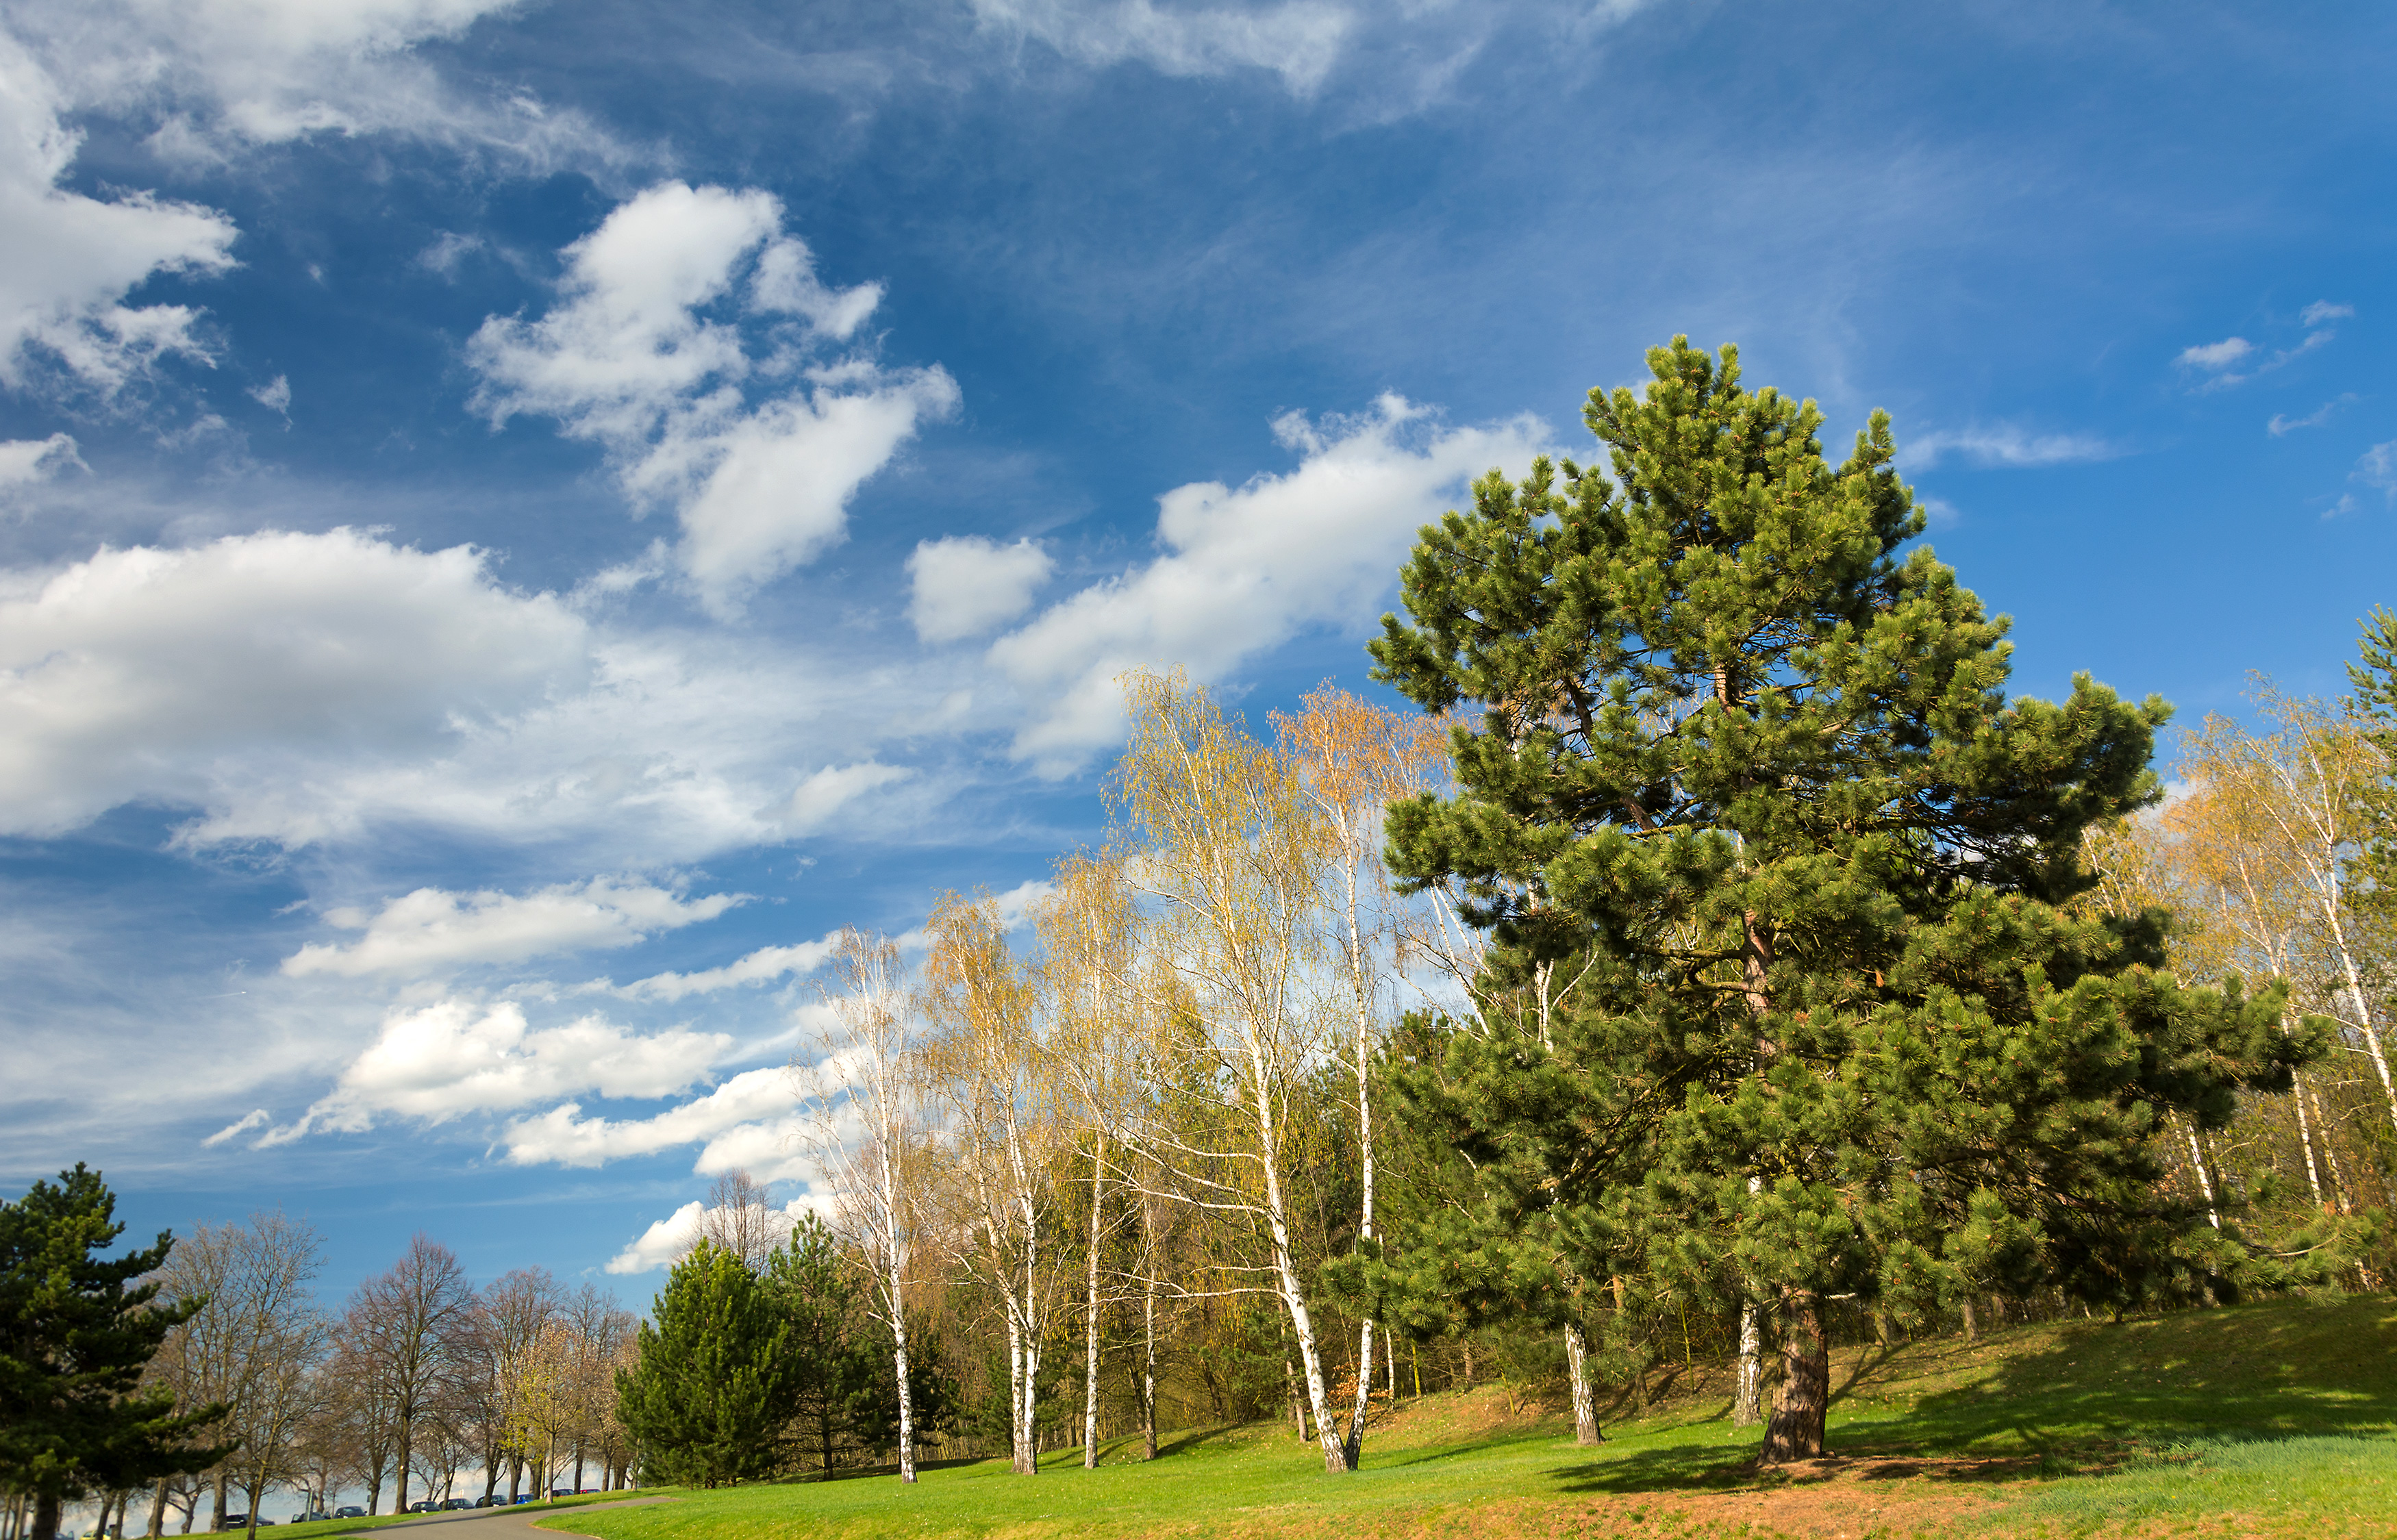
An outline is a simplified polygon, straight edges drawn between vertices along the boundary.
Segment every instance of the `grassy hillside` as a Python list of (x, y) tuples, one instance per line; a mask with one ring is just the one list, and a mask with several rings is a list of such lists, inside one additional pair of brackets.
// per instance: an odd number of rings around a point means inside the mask
[(912, 1493), (884, 1475), (690, 1493), (666, 1506), (558, 1518), (550, 1527), (617, 1540), (763, 1540), (770, 1536), (1279, 1535), (1284, 1536), (1737, 1534), (2284, 1534), (2316, 1540), (2397, 1531), (2397, 1303), (2364, 1298), (2330, 1303), (2281, 1302), (2125, 1323), (2048, 1325), (1987, 1334), (1974, 1348), (1950, 1339), (1837, 1355), (1830, 1459), (1761, 1478), (1747, 1466), (1758, 1434), (1730, 1427), (1717, 1374), (1654, 1402), (1644, 1419), (1611, 1424), (1603, 1449), (1576, 1449), (1567, 1422), (1491, 1388), (1408, 1403), (1370, 1429), (1365, 1470), (1332, 1479), (1285, 1426), (1222, 1428), (1179, 1435), (1154, 1465), (1118, 1445), (1096, 1473), (1067, 1453), (1027, 1480), (994, 1461), (931, 1467)]

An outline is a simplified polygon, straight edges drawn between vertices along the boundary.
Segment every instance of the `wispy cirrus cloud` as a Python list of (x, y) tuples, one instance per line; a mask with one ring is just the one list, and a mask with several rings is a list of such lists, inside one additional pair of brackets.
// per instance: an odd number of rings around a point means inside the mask
[(2302, 309), (2299, 319), (2310, 328), (2297, 343), (2266, 354), (2243, 337), (2234, 336), (2214, 342), (2188, 346), (2173, 361), (2183, 375), (2196, 381), (2192, 388), (2202, 394), (2235, 387), (2261, 375), (2276, 371), (2297, 359), (2329, 345), (2336, 339), (2337, 331), (2322, 323), (2355, 315), (2353, 305), (2316, 301)]
[(1925, 433), (1900, 444), (1897, 459), (1901, 467), (1910, 470), (1929, 469), (1951, 458), (1978, 466), (1995, 468), (2031, 468), (2114, 459), (2127, 451), (2102, 437), (2086, 434), (2039, 433), (2003, 422)]
[(2344, 393), (2338, 396), (2323, 404), (2306, 416), (2294, 418), (2276, 413), (2267, 423), (2267, 432), (2273, 437), (2283, 436), (2291, 432), (2323, 425), (2337, 411), (2362, 399), (2353, 393)]

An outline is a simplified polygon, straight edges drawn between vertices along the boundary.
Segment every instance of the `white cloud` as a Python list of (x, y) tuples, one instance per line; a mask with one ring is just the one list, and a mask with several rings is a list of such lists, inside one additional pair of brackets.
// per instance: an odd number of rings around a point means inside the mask
[(166, 355), (180, 354), (206, 362), (209, 352), (194, 332), (198, 313), (180, 304), (127, 305), (131, 289), (157, 274), (220, 272), (232, 265), (236, 229), (227, 215), (195, 205), (128, 192), (102, 201), (58, 186), (78, 151), (81, 137), (61, 120), (73, 104), (47, 70), (8, 33), (0, 31), (0, 382), (20, 383), (29, 353), (46, 355), (92, 387), (111, 393)]
[(2356, 313), (2355, 308), (2350, 304), (2323, 301), (2310, 303), (2300, 312), (2300, 320), (2309, 328), (2315, 327), (2327, 320), (2352, 317)]
[[(2373, 446), (2360, 456), (2350, 478), (2383, 493), (2387, 501), (2397, 504), (2397, 439)], [(2343, 499), (2342, 509), (2348, 505)]]
[(537, 1116), (513, 1121), (504, 1132), (509, 1160), (519, 1165), (550, 1164), (591, 1168), (613, 1159), (649, 1155), (686, 1145), (707, 1144), (745, 1124), (778, 1121), (793, 1115), (799, 1098), (789, 1070), (779, 1066), (752, 1069), (734, 1076), (707, 1094), (646, 1118), (614, 1120), (583, 1117), (580, 1105), (570, 1102)]
[(809, 777), (796, 789), (782, 814), (783, 825), (793, 833), (813, 832), (824, 828), (838, 812), (875, 789), (911, 778), (913, 770), (868, 761), (841, 767), (827, 767)]
[[(697, 1244), (710, 1212), (697, 1199), (683, 1205), (668, 1217), (652, 1223), (643, 1234), (606, 1265), (606, 1272), (615, 1275), (646, 1273), (674, 1265)], [(772, 1212), (795, 1227), (817, 1204), (810, 1196), (793, 1201)]]
[(2175, 363), (2185, 368), (2221, 370), (2240, 362), (2254, 351), (2253, 345), (2243, 338), (2234, 336), (2217, 342), (2189, 346), (2176, 356)]
[(389, 901), (370, 918), (358, 909), (335, 909), (325, 917), (335, 926), (366, 932), (353, 946), (312, 943), (283, 961), (282, 972), (292, 977), (323, 972), (352, 977), (373, 973), (422, 974), (469, 963), (508, 962), (561, 952), (631, 945), (654, 933), (713, 918), (742, 900), (736, 895), (716, 894), (692, 901), (649, 884), (626, 884), (598, 877), (580, 885), (556, 885), (521, 897), (488, 891), (464, 895), (428, 887)]
[(1369, 415), (1316, 427), (1293, 413), (1275, 424), (1281, 440), (1303, 454), (1299, 466), (1286, 475), (1258, 476), (1236, 489), (1210, 482), (1181, 487), (1160, 497), (1157, 538), (1165, 552), (1151, 562), (1078, 592), (992, 645), (990, 658), (1041, 711), (1015, 738), (1015, 752), (1063, 774), (1122, 730), (1118, 676), (1134, 666), (1181, 663), (1199, 681), (1222, 678), (1242, 661), (1277, 646), (1307, 626), (1349, 624), (1385, 591), (1419, 526), (1436, 517), (1467, 478), (1498, 464), (1520, 467), (1543, 445), (1546, 431), (1530, 417), (1489, 427), (1432, 430), (1420, 408), (1386, 395)]
[(824, 655), (742, 634), (623, 631), (590, 620), (555, 595), (521, 593), (496, 583), (486, 555), (467, 546), (429, 554), (340, 529), (324, 534), (262, 533), (181, 550), (102, 550), (88, 560), (48, 571), (0, 570), (0, 831), (52, 836), (129, 802), (197, 810), (177, 837), (186, 848), (260, 840), (292, 848), (402, 825), (472, 838), (489, 847), (574, 849), (583, 869), (653, 870), (790, 837), (837, 808), (853, 823), (869, 791), (907, 772), (889, 764), (823, 766), (824, 745), (866, 747), (933, 717), (956, 685), (953, 667)]
[(761, 948), (722, 967), (686, 973), (670, 971), (637, 980), (612, 991), (630, 998), (672, 1001), (695, 994), (711, 993), (733, 987), (768, 983), (791, 974), (810, 972), (830, 957), (835, 943), (827, 939), (790, 945)]
[(246, 783), (246, 767), (270, 764), (306, 740), (345, 742), (378, 757), (434, 748), (479, 718), (529, 704), (587, 666), (585, 624), (548, 596), (518, 596), (489, 583), (482, 555), (465, 546), (429, 555), (341, 529), (324, 535), (261, 533), (183, 550), (106, 550), (47, 577), (0, 573), (0, 827), (14, 833), (60, 833), (127, 800), (153, 799), (222, 807), (232, 815), (223, 836), (305, 840), (329, 832), (339, 813), (288, 806), (289, 787)]
[(284, 142), (315, 134), (401, 133), (449, 145), (471, 154), (502, 156), (519, 170), (613, 169), (640, 158), (580, 114), (542, 102), (519, 86), (487, 93), (456, 90), (416, 49), (425, 42), (461, 37), (481, 19), (518, 8), (519, 0), (30, 0), (13, 9), (20, 33), (42, 47), (54, 72), (73, 85), (79, 104), (158, 123), (151, 146), (167, 157), (219, 163), (254, 145)]
[(46, 439), (0, 441), (0, 491), (42, 482), (68, 465), (83, 466), (74, 438), (64, 433), (54, 433)]
[(288, 376), (279, 374), (266, 385), (250, 390), (248, 394), (255, 400), (269, 409), (286, 417), (287, 423), (292, 396)]
[(2113, 458), (2122, 451), (2102, 439), (2083, 435), (2029, 433), (2010, 423), (1925, 433), (1900, 447), (1899, 462), (1908, 469), (1927, 469), (1954, 455), (1980, 467), (2030, 468)]
[[(812, 349), (849, 339), (879, 301), (878, 285), (828, 290), (816, 278), (804, 244), (780, 233), (782, 205), (770, 194), (666, 182), (618, 207), (594, 234), (566, 248), (562, 302), (539, 320), (490, 316), (469, 342), (469, 360), (484, 379), (476, 403), (498, 426), (518, 412), (552, 416), (569, 435), (602, 444), (636, 502), (674, 505), (683, 530), (676, 559), (704, 603), (720, 615), (735, 610), (751, 589), (804, 563), (844, 536), (848, 501), (926, 421), (954, 411), (959, 393), (944, 369), (885, 369), (862, 356), (810, 362)], [(751, 356), (740, 321), (785, 313), (804, 318), (804, 331), (761, 357)], [(743, 390), (759, 381), (771, 392), (754, 406)]]
[(594, 1014), (557, 1027), (532, 1029), (518, 1003), (486, 1004), (452, 997), (419, 1008), (395, 1010), (386, 1016), (376, 1040), (342, 1072), (334, 1089), (292, 1125), (269, 1132), (260, 1146), (288, 1143), (315, 1131), (359, 1132), (372, 1127), (377, 1116), (392, 1115), (436, 1125), (474, 1113), (505, 1111), (587, 1091), (609, 1097), (653, 1098), (674, 1093), (695, 1082), (732, 1042), (727, 1036), (676, 1027), (642, 1037)]
[(2354, 393), (2346, 393), (2325, 403), (2311, 413), (2300, 418), (2290, 418), (2283, 414), (2275, 414), (2267, 423), (2268, 433), (2276, 438), (2297, 430), (2323, 425), (2338, 409), (2360, 399)]
[(1319, 0), (1284, 0), (1265, 7), (1210, 6), (1187, 9), (1149, 0), (969, 0), (978, 20), (985, 26), (1039, 41), (1066, 57), (1097, 68), (1135, 60), (1169, 75), (1199, 77), (1248, 67), (1277, 73), (1293, 94), (1309, 95), (1323, 82), (1360, 21), (1351, 7)]
[(215, 1147), (227, 1143), (244, 1133), (271, 1124), (272, 1118), (266, 1109), (257, 1108), (202, 1141), (203, 1147)]
[(938, 643), (978, 636), (1022, 615), (1053, 570), (1053, 561), (1037, 541), (1026, 539), (1003, 547), (976, 535), (921, 542), (905, 564), (913, 585), (909, 615), (921, 641)]

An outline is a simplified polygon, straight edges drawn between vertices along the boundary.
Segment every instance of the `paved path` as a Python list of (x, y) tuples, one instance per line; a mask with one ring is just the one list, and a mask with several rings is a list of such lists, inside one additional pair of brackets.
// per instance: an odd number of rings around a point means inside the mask
[(454, 1511), (419, 1516), (406, 1524), (329, 1533), (327, 1540), (341, 1536), (393, 1536), (438, 1524), (475, 1523), (487, 1526), (473, 1540), (580, 1533), (563, 1524), (553, 1528), (535, 1528), (537, 1520), (565, 1520), (583, 1512), (663, 1503), (677, 1500), (668, 1496), (647, 1496), (600, 1504), (556, 1507), (533, 1505)]

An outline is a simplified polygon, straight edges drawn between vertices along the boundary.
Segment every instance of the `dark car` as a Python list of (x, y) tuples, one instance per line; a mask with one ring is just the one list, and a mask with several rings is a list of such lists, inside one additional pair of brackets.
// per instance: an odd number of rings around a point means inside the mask
[(244, 1513), (227, 1513), (218, 1533), (227, 1533), (237, 1530), (247, 1530), (249, 1526), (249, 1514)]
[(338, 1507), (333, 1513), (334, 1518), (343, 1520), (368, 1517), (364, 1508), (354, 1505)]
[(441, 1510), (471, 1510), (478, 1505), (473, 1500), (463, 1497), (452, 1497), (440, 1504)]
[(475, 1508), (482, 1508), (507, 1506), (507, 1499), (493, 1494), (475, 1499), (473, 1505)]
[(408, 1511), (414, 1513), (429, 1513), (441, 1511), (443, 1506), (435, 1500), (425, 1499), (410, 1504)]
[(575, 1489), (569, 1487), (557, 1486), (551, 1489), (550, 1495), (553, 1499), (576, 1494)]

